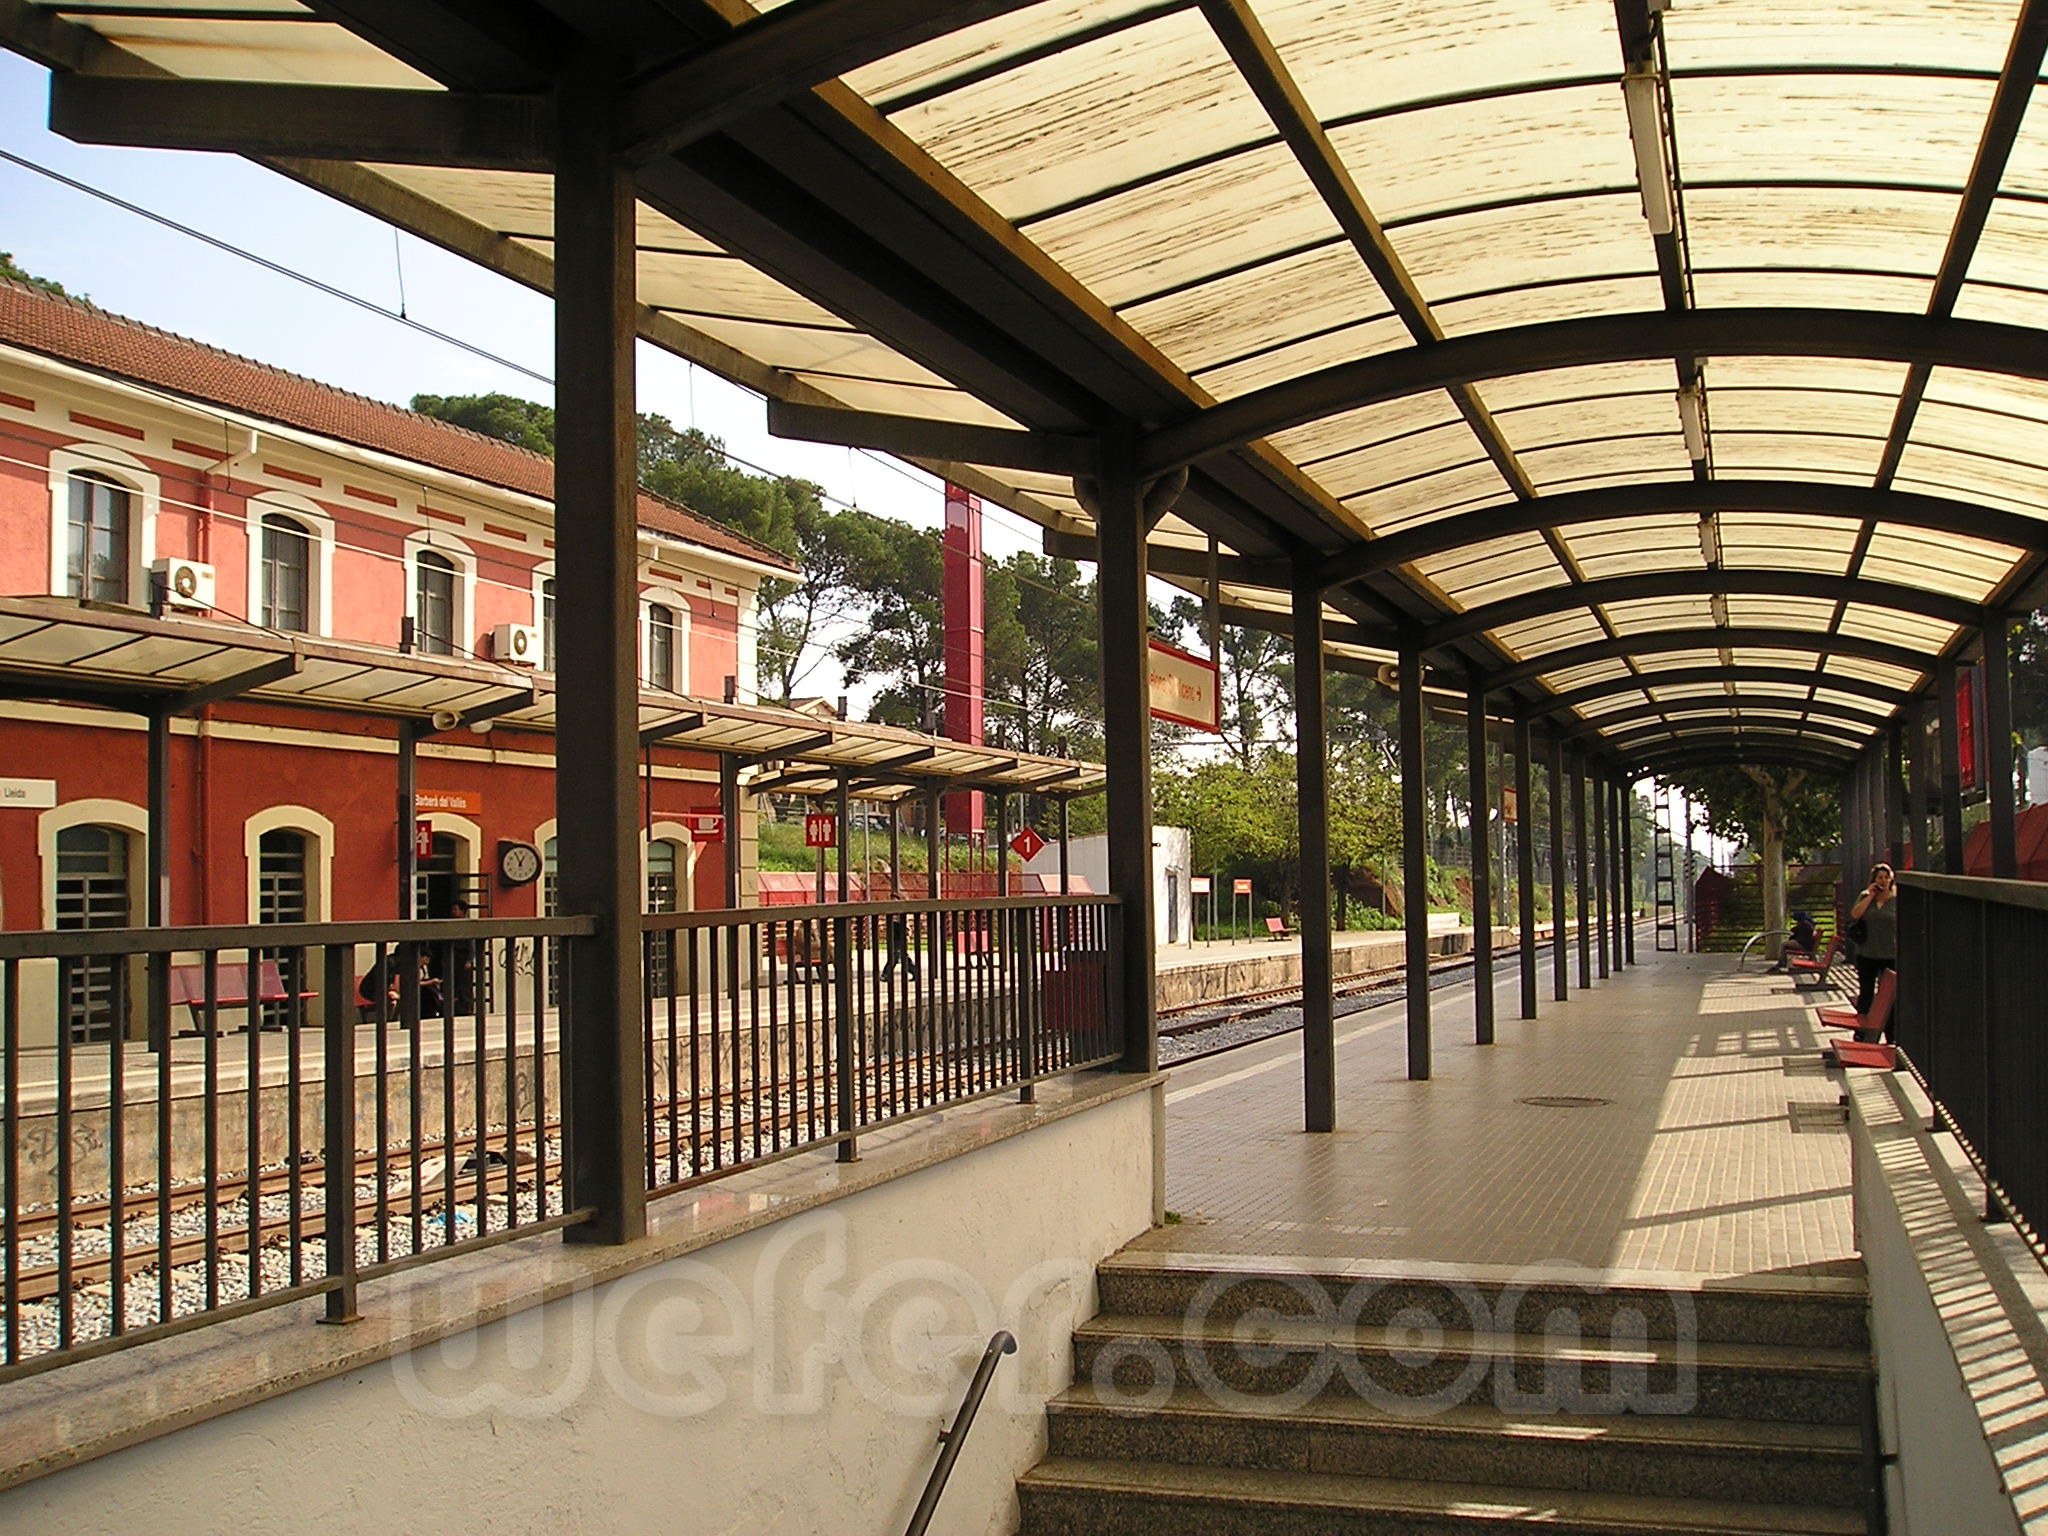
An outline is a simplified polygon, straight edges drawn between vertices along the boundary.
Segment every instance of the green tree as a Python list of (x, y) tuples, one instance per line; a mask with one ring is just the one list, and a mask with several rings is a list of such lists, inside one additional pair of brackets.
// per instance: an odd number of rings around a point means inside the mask
[[(1758, 863), (1764, 902), (1763, 924), (1766, 931), (1786, 928), (1786, 861), (1807, 858), (1839, 841), (1841, 830), (1840, 780), (1803, 769), (1771, 769), (1748, 765), (1703, 768), (1660, 776), (1664, 782), (1690, 794), (1696, 806), (1705, 808), (1708, 829), (1718, 836), (1745, 844)], [(1769, 944), (1774, 958), (1779, 944), (1774, 940)]]
[(2027, 750), (2048, 744), (2048, 610), (2036, 609), (2015, 620), (2011, 631), (2013, 721), (2016, 735)]
[(879, 685), (869, 716), (879, 722), (922, 730), (933, 724), (944, 693), (943, 552), (939, 533), (865, 513), (851, 514), (843, 529), (846, 583), (866, 612), (867, 632), (846, 637), (834, 649), (851, 687), (873, 680)]
[(410, 402), (413, 411), (549, 456), (555, 456), (555, 411), (549, 406), (501, 393), (471, 396), (445, 396), (417, 393)]
[(1072, 562), (1022, 551), (987, 569), (985, 587), (986, 691), (1008, 744), (1026, 752), (1052, 753), (1064, 746), (1069, 753), (1086, 756), (1099, 752), (1101, 740), (1097, 618), (1093, 582)]
[(30, 273), (17, 265), (9, 252), (0, 251), (0, 278), (60, 297), (76, 298), (81, 303), (91, 302), (83, 295), (71, 295), (60, 282)]

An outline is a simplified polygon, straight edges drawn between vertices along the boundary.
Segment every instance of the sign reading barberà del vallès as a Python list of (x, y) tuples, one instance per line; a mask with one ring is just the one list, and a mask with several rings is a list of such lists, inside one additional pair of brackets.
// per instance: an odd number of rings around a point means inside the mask
[(1153, 639), (1148, 643), (1149, 703), (1151, 716), (1210, 732), (1220, 731), (1219, 694), (1216, 663)]
[(0, 808), (50, 809), (57, 804), (57, 787), (55, 779), (0, 777)]

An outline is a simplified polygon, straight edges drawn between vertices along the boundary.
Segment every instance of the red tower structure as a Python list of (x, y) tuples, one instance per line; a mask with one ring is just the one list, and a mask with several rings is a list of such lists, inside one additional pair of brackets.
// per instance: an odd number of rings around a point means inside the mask
[[(946, 486), (944, 537), (944, 628), (945, 684), (943, 735), (952, 740), (978, 745), (985, 741), (985, 631), (982, 553), (982, 507), (980, 498), (951, 483)], [(945, 824), (951, 836), (976, 835), (985, 831), (983, 795), (978, 791), (963, 791), (946, 797)]]

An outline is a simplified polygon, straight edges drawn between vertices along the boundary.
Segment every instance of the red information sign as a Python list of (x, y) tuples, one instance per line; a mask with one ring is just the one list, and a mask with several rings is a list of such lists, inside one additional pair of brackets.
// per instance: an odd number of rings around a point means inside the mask
[(1046, 846), (1045, 840), (1029, 826), (1023, 828), (1011, 839), (1010, 847), (1020, 858), (1027, 862), (1036, 857)]
[(433, 854), (433, 832), (432, 823), (426, 819), (417, 819), (415, 825), (415, 854), (417, 858), (431, 858)]
[(812, 813), (806, 815), (806, 846), (816, 848), (828, 848), (837, 846), (837, 817), (829, 813)]
[(1502, 788), (1502, 815), (1505, 822), (1518, 824), (1518, 792), (1513, 786)]
[(1251, 879), (1245, 878), (1238, 878), (1233, 880), (1233, 895), (1250, 896), (1253, 891), (1253, 883)]
[(724, 839), (724, 815), (717, 812), (692, 812), (683, 814), (681, 820), (690, 832), (693, 841), (697, 843), (721, 843)]

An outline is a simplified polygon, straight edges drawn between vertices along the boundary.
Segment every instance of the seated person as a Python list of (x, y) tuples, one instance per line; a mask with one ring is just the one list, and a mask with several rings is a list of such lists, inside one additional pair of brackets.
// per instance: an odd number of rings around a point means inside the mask
[(1817, 955), (1819, 947), (1819, 937), (1817, 926), (1810, 914), (1804, 911), (1798, 911), (1793, 914), (1792, 926), (1786, 945), (1788, 955), (1795, 953), (1809, 960)]
[[(388, 1015), (396, 1017), (401, 1003), (403, 975), (397, 950), (383, 952), (359, 981), (359, 995), (373, 1007), (380, 995), (384, 998)], [(427, 953), (421, 952), (417, 960), (419, 1007), (422, 1016), (434, 1016), (443, 1012), (441, 981), (433, 974)]]

